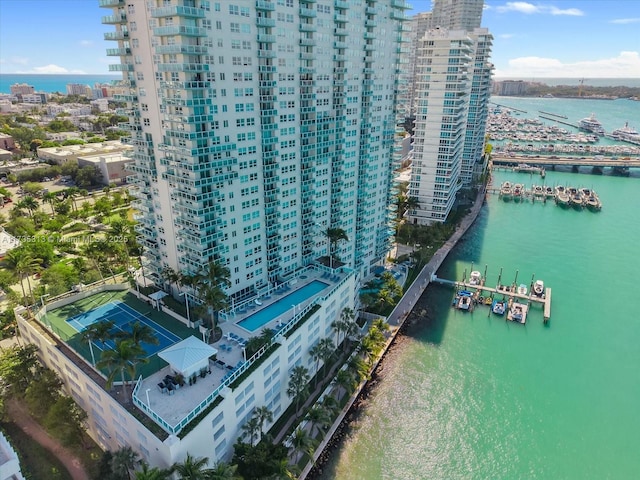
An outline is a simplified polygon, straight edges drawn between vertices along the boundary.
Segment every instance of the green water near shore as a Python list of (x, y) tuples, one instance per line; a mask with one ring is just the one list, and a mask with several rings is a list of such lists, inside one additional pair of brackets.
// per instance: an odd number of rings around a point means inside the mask
[[(501, 266), (504, 284), (513, 280), (518, 269), (518, 283), (529, 283), (534, 274), (553, 290), (552, 317), (548, 326), (543, 325), (541, 307), (533, 306), (526, 326), (511, 324), (479, 307), (472, 314), (451, 309), (452, 289), (431, 286), (426, 295), (429, 320), (414, 328), (388, 356), (381, 378), (346, 438), (324, 467), (324, 479), (517, 479), (521, 478), (560, 479), (623, 479), (640, 477), (640, 456), (636, 453), (640, 440), (640, 316), (635, 283), (640, 274), (637, 244), (640, 232), (640, 179), (553, 172), (547, 172), (546, 183), (585, 186), (596, 190), (604, 204), (601, 213), (560, 209), (553, 203), (505, 203), (492, 195), (476, 222), (439, 271), (440, 277), (461, 279), (464, 270), (488, 268), (488, 284), (495, 284)], [(494, 185), (506, 180), (527, 184), (542, 182), (539, 177), (500, 171), (494, 175)]]

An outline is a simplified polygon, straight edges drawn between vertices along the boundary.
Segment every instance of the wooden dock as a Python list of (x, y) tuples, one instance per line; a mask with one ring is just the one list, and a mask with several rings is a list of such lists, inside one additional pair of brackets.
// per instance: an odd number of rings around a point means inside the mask
[(551, 288), (546, 287), (544, 297), (539, 297), (530, 293), (524, 294), (518, 294), (516, 285), (510, 286), (499, 285), (495, 288), (484, 285), (472, 284), (465, 282), (452, 281), (439, 278), (434, 274), (431, 279), (432, 282), (436, 282), (444, 284), (452, 285), (458, 289), (468, 290), (472, 289), (481, 293), (487, 292), (492, 295), (503, 295), (512, 299), (520, 299), (525, 301), (538, 303), (543, 305), (543, 316), (545, 325), (550, 318), (551, 312)]

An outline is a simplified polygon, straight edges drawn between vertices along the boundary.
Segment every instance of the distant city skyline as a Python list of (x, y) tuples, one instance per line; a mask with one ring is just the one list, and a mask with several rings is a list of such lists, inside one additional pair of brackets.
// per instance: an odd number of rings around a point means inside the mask
[[(617, 78), (640, 78), (640, 2), (625, 0), (556, 0), (547, 2), (510, 1), (486, 1), (482, 26), (489, 28), (495, 38), (492, 59), (495, 66), (495, 77), (511, 77), (529, 79), (539, 79), (552, 77)], [(106, 11), (99, 8), (97, 0), (1, 0), (0, 5), (0, 73), (83, 74), (109, 74), (108, 64), (118, 63), (116, 58), (105, 56), (109, 44), (103, 38), (104, 32), (113, 31), (112, 25), (102, 25), (100, 20)], [(414, 8), (407, 15), (431, 10), (431, 0), (415, 0), (407, 2)], [(29, 32), (25, 36), (26, 24)]]

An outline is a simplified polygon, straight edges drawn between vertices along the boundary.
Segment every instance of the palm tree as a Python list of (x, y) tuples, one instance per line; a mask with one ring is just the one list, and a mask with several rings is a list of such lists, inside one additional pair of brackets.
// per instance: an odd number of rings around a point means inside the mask
[(89, 243), (85, 243), (81, 248), (81, 254), (85, 257), (91, 259), (92, 263), (99, 274), (103, 282), (104, 278), (101, 271), (99, 263), (104, 257), (101, 242), (91, 242)]
[(343, 352), (346, 352), (349, 342), (346, 341), (347, 339), (356, 335), (360, 332), (360, 328), (355, 320), (350, 320), (352, 321), (347, 322), (345, 327), (344, 334), (345, 339), (343, 341)]
[(195, 284), (199, 299), (207, 306), (211, 316), (211, 329), (215, 332), (217, 326), (218, 312), (228, 307), (228, 297), (223, 290), (231, 286), (230, 279), (230, 273), (228, 268), (212, 260), (207, 266), (204, 272), (195, 276)]
[(209, 471), (208, 475), (207, 480), (232, 480), (238, 478), (235, 473), (238, 465), (230, 465), (222, 461), (215, 464), (213, 468)]
[(344, 308), (341, 313), (340, 318), (333, 321), (331, 326), (336, 332), (336, 346), (340, 345), (340, 333), (346, 332), (349, 328), (349, 323), (353, 323), (355, 315), (352, 309), (348, 308)]
[(293, 368), (290, 377), (287, 389), (287, 395), (291, 398), (293, 398), (296, 403), (296, 418), (299, 414), (299, 403), (302, 397), (308, 393), (309, 373), (306, 367), (300, 365)]
[(333, 256), (335, 249), (337, 245), (340, 241), (350, 241), (346, 233), (343, 229), (339, 228), (327, 228), (325, 234), (328, 240), (330, 247), (329, 251), (330, 263), (330, 268), (333, 269)]
[(132, 340), (137, 345), (144, 343), (155, 345), (159, 345), (159, 340), (154, 330), (147, 325), (137, 321), (131, 325), (131, 331), (120, 331), (115, 334), (116, 338), (128, 339)]
[(293, 448), (294, 459), (294, 463), (297, 463), (299, 460), (299, 454), (307, 454), (311, 460), (313, 456), (315, 444), (308, 431), (300, 427), (298, 427), (293, 433), (290, 438), (290, 442)]
[(102, 354), (101, 359), (96, 365), (99, 369), (106, 368), (111, 371), (107, 378), (107, 388), (110, 389), (117, 373), (120, 372), (125, 401), (129, 400), (126, 387), (125, 371), (133, 381), (135, 379), (136, 367), (137, 363), (147, 363), (146, 353), (143, 348), (138, 345), (131, 339), (117, 339), (114, 350), (105, 350)]
[(328, 364), (330, 360), (333, 356), (335, 351), (335, 346), (330, 338), (327, 337), (320, 340), (317, 346), (320, 347), (320, 356), (323, 362), (322, 373), (323, 378), (326, 373), (326, 369)]
[(319, 367), (319, 363), (323, 353), (322, 348), (319, 343), (315, 345), (309, 350), (309, 354), (316, 364), (315, 369), (315, 373), (314, 388), (317, 384), (318, 375)]
[(333, 382), (336, 387), (338, 387), (338, 400), (340, 400), (345, 392), (349, 393), (355, 385), (356, 383), (354, 375), (350, 370), (342, 369), (337, 372)]
[(20, 202), (16, 203), (16, 207), (22, 209), (27, 209), (29, 212), (29, 216), (33, 218), (33, 212), (38, 209), (39, 205), (38, 206), (38, 201), (34, 198), (30, 196), (25, 196)]
[(107, 321), (101, 321), (91, 324), (82, 331), (81, 336), (82, 341), (88, 342), (89, 344), (92, 359), (92, 363), (95, 367), (96, 363), (94, 354), (93, 345), (94, 340), (103, 343), (111, 336), (111, 330), (114, 326), (114, 322), (106, 320)]
[(375, 328), (384, 334), (390, 330), (390, 326), (383, 318), (379, 317), (379, 318), (375, 319), (372, 324), (372, 328)]
[(181, 463), (177, 463), (173, 465), (172, 470), (177, 473), (182, 480), (208, 480), (211, 470), (206, 467), (209, 461), (208, 457), (196, 458), (187, 453), (185, 460)]
[(309, 422), (312, 425), (311, 430), (311, 436), (315, 438), (317, 432), (325, 433), (325, 428), (331, 424), (331, 419), (327, 410), (321, 404), (316, 404), (309, 410), (306, 417)]
[(171, 471), (164, 469), (160, 469), (156, 467), (150, 468), (146, 462), (142, 462), (141, 469), (140, 471), (135, 472), (134, 480), (169, 480), (171, 477)]
[(112, 472), (120, 478), (127, 477), (125, 478), (131, 479), (131, 473), (139, 462), (139, 455), (129, 446), (121, 448), (113, 453), (110, 463)]
[(30, 297), (33, 299), (29, 276), (39, 270), (42, 260), (38, 258), (33, 258), (29, 252), (21, 249), (14, 249), (9, 251), (3, 261), (4, 266), (15, 273), (19, 277), (24, 299), (27, 303), (29, 300), (25, 292), (23, 281), (26, 277), (28, 285)]
[(330, 415), (335, 416), (338, 412), (340, 410), (340, 406), (334, 396), (330, 395), (325, 395), (320, 403), (320, 404)]
[(257, 435), (260, 428), (260, 423), (257, 417), (253, 416), (252, 418), (248, 419), (242, 427), (243, 435), (244, 437), (248, 437), (250, 445), (253, 447), (254, 445), (254, 440)]
[(253, 415), (258, 419), (259, 424), (260, 438), (262, 439), (264, 433), (263, 428), (265, 423), (271, 423), (273, 420), (273, 412), (266, 406), (260, 406), (262, 407), (257, 407), (254, 411)]
[(51, 210), (52, 215), (55, 215), (54, 203), (56, 202), (57, 198), (57, 194), (54, 192), (47, 192), (42, 196), (43, 202), (49, 203)]
[(353, 356), (348, 364), (349, 369), (353, 372), (356, 377), (356, 379), (361, 380), (367, 377), (368, 373), (368, 366), (364, 359), (359, 356)]

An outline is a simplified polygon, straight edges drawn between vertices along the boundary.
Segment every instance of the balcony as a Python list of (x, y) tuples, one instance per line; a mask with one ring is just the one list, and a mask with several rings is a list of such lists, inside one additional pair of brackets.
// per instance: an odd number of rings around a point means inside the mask
[(261, 58), (275, 58), (276, 56), (276, 52), (272, 50), (258, 50), (258, 57)]
[(256, 25), (262, 27), (275, 27), (275, 23), (276, 25), (275, 19), (271, 18), (259, 17), (256, 20)]
[(106, 32), (104, 35), (104, 39), (109, 41), (110, 40), (125, 40), (129, 38), (129, 34), (128, 31), (117, 31), (113, 32)]
[(119, 71), (130, 72), (134, 71), (134, 65), (130, 64), (111, 64), (113, 65), (109, 65), (109, 71)]
[(257, 10), (270, 11), (275, 11), (275, 4), (272, 2), (267, 1), (263, 0), (257, 0), (256, 3), (256, 8)]
[(316, 25), (303, 23), (299, 25), (299, 31), (304, 32), (314, 32), (317, 30)]
[(157, 27), (153, 29), (154, 35), (159, 36), (173, 36), (180, 35), (184, 36), (205, 37), (207, 36), (207, 31), (205, 28), (181, 25), (173, 25), (167, 26)]
[(131, 49), (129, 48), (116, 48), (112, 49), (107, 49), (107, 56), (121, 56), (130, 55), (131, 53)]
[(174, 64), (171, 63), (167, 64), (157, 64), (158, 71), (163, 72), (204, 72), (209, 71), (209, 64), (199, 63), (176, 63)]
[(316, 45), (316, 41), (314, 39), (310, 38), (303, 38), (299, 41), (301, 46), (314, 46)]
[(262, 34), (258, 34), (257, 39), (258, 42), (267, 43), (275, 43), (276, 39), (275, 35)]
[(350, 8), (349, 7), (349, 5), (347, 1), (337, 0), (335, 0), (335, 8), (346, 9)]
[(176, 45), (159, 45), (155, 47), (156, 54), (180, 54), (197, 55), (206, 54), (209, 52), (209, 48), (205, 46), (201, 45), (191, 45), (180, 44)]
[(168, 6), (156, 8), (151, 10), (151, 16), (155, 18), (171, 17), (176, 16), (176, 17), (195, 18), (205, 18), (205, 10), (198, 8), (191, 7), (179, 5), (174, 6)]
[(114, 7), (123, 6), (125, 5), (125, 0), (99, 0), (99, 7), (106, 8), (110, 8)]
[(313, 9), (305, 8), (301, 7), (299, 11), (299, 12), (300, 17), (316, 17), (317, 14), (315, 10)]
[(126, 14), (124, 13), (118, 13), (120, 14), (106, 16), (102, 17), (101, 22), (103, 24), (121, 24), (126, 23), (127, 19)]

